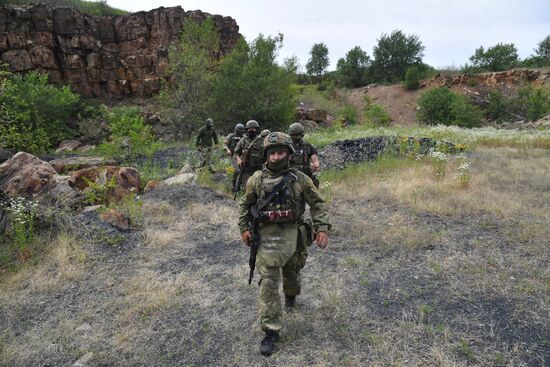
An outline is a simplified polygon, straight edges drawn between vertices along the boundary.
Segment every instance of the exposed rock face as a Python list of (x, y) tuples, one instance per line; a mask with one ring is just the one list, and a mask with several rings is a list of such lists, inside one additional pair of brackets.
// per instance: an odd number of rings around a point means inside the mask
[[(35, 5), (27, 8), (9, 6), (0, 8), (0, 60), (10, 65), (11, 71), (18, 72), (37, 70), (47, 73), (51, 82), (61, 84), (69, 84), (78, 92), (86, 96), (120, 98), (134, 96), (147, 96), (159, 91), (161, 78), (168, 65), (168, 45), (179, 36), (184, 20), (190, 17), (199, 23), (211, 15), (200, 11), (184, 11), (181, 7), (163, 8), (121, 16), (106, 17), (83, 14), (72, 8), (49, 8), (44, 5)], [(226, 54), (232, 49), (240, 37), (239, 28), (234, 19), (217, 15), (213, 15), (214, 24), (220, 35), (220, 54)]]
[(474, 86), (481, 85), (489, 87), (506, 86), (517, 86), (522, 85), (527, 82), (532, 82), (541, 85), (550, 84), (550, 69), (513, 69), (508, 71), (483, 73), (477, 74), (462, 74), (454, 76), (446, 76), (438, 75), (432, 79), (427, 80), (422, 83), (422, 87), (448, 86), (446, 87), (469, 85)]

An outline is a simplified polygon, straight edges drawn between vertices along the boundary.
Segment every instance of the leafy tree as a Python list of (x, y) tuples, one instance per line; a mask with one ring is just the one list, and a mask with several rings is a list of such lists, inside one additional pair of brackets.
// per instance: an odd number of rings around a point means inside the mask
[(374, 61), (371, 66), (373, 77), (375, 81), (387, 83), (391, 83), (403, 80), (406, 72), (411, 66), (422, 63), (423, 52), (425, 48), (417, 35), (412, 34), (407, 35), (400, 30), (394, 30), (390, 35), (382, 34), (373, 50)]
[(337, 65), (336, 73), (339, 83), (343, 86), (353, 88), (365, 85), (366, 83), (367, 77), (366, 73), (370, 62), (370, 59), (366, 52), (362, 50), (359, 46), (354, 46), (346, 55), (345, 59), (343, 58), (339, 59)]
[(231, 126), (235, 121), (258, 120), (264, 126), (268, 128), (282, 128), (290, 123), (294, 112), (295, 100), (295, 92), (291, 87), (295, 77), (291, 68), (279, 66), (276, 62), (277, 53), (282, 46), (283, 37), (280, 33), (277, 37), (267, 37), (260, 35), (248, 45), (243, 38), (239, 41), (234, 49), (221, 63), (218, 71), (213, 78), (209, 104), (212, 112), (217, 119), (223, 121), (228, 121)]
[(15, 150), (22, 150), (35, 154), (47, 152), (52, 145), (72, 135), (67, 123), (70, 119), (76, 119), (78, 113), (81, 108), (79, 96), (75, 94), (66, 86), (61, 88), (48, 84), (48, 76), (34, 71), (24, 75), (12, 75), (8, 73), (0, 73), (0, 147)]
[(489, 71), (494, 72), (507, 70), (516, 66), (519, 62), (517, 50), (514, 44), (505, 44), (501, 43), (489, 48), (485, 51), (483, 46), (476, 49), (474, 55), (469, 58), (474, 68), (480, 71)]
[(538, 56), (541, 60), (543, 65), (550, 65), (550, 35), (548, 35), (538, 44), (538, 48), (536, 49), (535, 50), (537, 58)]
[(160, 96), (161, 100), (171, 107), (178, 111), (178, 117), (189, 123), (199, 121), (203, 121), (207, 114), (207, 104), (211, 81), (218, 66), (219, 44), (219, 35), (215, 29), (212, 18), (208, 18), (200, 24), (189, 18), (184, 23), (181, 36), (178, 42), (171, 45), (169, 52), (168, 84), (163, 89)]
[(319, 79), (325, 72), (329, 64), (328, 51), (329, 53), (327, 46), (323, 43), (317, 43), (312, 46), (310, 53), (310, 58), (306, 65), (306, 70), (309, 75), (313, 75)]

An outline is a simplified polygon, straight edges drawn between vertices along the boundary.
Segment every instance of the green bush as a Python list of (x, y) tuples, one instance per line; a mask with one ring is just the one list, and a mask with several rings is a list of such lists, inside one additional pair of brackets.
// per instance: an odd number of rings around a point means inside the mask
[(482, 112), (465, 96), (454, 93), (445, 87), (439, 87), (430, 90), (422, 94), (418, 101), (418, 105), (419, 109), (417, 113), (417, 121), (430, 125), (440, 124), (447, 125), (456, 125), (464, 127), (476, 127), (481, 125), (483, 120)]
[(430, 125), (442, 124), (447, 125), (451, 124), (453, 116), (452, 115), (451, 106), (454, 96), (454, 94), (446, 87), (437, 87), (439, 88), (434, 88), (423, 93), (418, 100), (418, 105), (419, 109), (417, 113), (417, 121)]
[(151, 126), (145, 124), (143, 117), (141, 115), (141, 110), (136, 107), (118, 107), (109, 112), (106, 117), (112, 132), (112, 141), (100, 144), (97, 149), (99, 153), (107, 157), (120, 158), (126, 161), (132, 161), (141, 156), (149, 157), (161, 148), (161, 144), (154, 137)]
[(365, 104), (364, 113), (365, 123), (376, 127), (383, 126), (388, 126), (391, 121), (391, 117), (387, 112), (382, 105), (375, 103), (367, 96), (365, 96)]
[(541, 118), (550, 113), (550, 92), (548, 89), (538, 88), (534, 88), (531, 92), (528, 98), (527, 111), (527, 119), (530, 121), (535, 121)]
[(407, 90), (414, 90), (418, 89), (420, 85), (420, 81), (425, 78), (426, 74), (425, 68), (421, 65), (414, 65), (406, 71), (403, 84)]
[(453, 117), (452, 124), (457, 126), (470, 128), (473, 127), (478, 127), (482, 125), (483, 119), (483, 115), (479, 108), (473, 104), (471, 102), (468, 97), (461, 95), (455, 94), (451, 104), (451, 113)]
[(488, 97), (488, 104), (485, 110), (486, 117), (496, 122), (500, 122), (506, 119), (509, 115), (506, 110), (507, 106), (507, 102), (505, 98), (500, 90), (494, 89), (489, 92)]
[(356, 107), (352, 105), (348, 104), (341, 108), (338, 113), (338, 118), (344, 118), (348, 123), (349, 124), (356, 124), (358, 121), (358, 112)]
[(0, 134), (1, 138), (0, 143), (3, 148), (26, 151), (35, 154), (44, 153), (54, 144), (72, 135), (72, 131), (68, 127), (67, 122), (72, 119), (76, 119), (80, 104), (79, 96), (75, 94), (67, 87), (58, 87), (48, 84), (48, 76), (34, 71), (23, 76), (19, 75), (4, 74), (0, 81)]

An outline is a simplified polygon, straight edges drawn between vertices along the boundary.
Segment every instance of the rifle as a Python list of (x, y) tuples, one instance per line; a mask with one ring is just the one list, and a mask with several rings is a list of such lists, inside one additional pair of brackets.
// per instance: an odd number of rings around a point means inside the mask
[(252, 280), (255, 267), (257, 252), (261, 242), (261, 240), (258, 228), (259, 227), (259, 223), (262, 217), (261, 211), (268, 205), (276, 194), (283, 189), (287, 182), (290, 176), (290, 172), (287, 172), (283, 177), (283, 179), (274, 187), (272, 192), (268, 195), (264, 202), (264, 204), (258, 207), (252, 205), (249, 210), (252, 218), (251, 222), (249, 224), (249, 228), (251, 232), (252, 236), (250, 240), (250, 251), (249, 264), (250, 270), (248, 282), (250, 286)]
[(250, 251), (249, 264), (250, 270), (248, 284), (250, 285), (252, 280), (255, 267), (257, 252), (261, 242), (260, 235), (258, 230), (260, 218), (260, 214), (257, 208), (253, 206), (249, 209), (252, 217), (252, 221), (248, 224), (252, 234), (250, 241)]

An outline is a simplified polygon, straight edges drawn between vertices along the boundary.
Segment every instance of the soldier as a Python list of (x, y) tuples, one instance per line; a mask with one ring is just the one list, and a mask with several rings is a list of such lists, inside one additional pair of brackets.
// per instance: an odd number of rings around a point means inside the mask
[[(239, 224), (242, 242), (248, 246), (260, 237), (260, 242), (255, 262), (259, 275), (259, 308), (261, 329), (266, 333), (260, 345), (261, 354), (268, 355), (274, 352), (282, 324), (282, 309), (278, 292), (280, 273), (282, 268), (283, 290), (285, 297), (285, 306), (290, 310), (295, 306), (296, 296), (301, 293), (301, 283), (300, 272), (305, 264), (306, 245), (311, 244), (311, 229), (302, 221), (306, 203), (310, 206), (315, 234), (315, 241), (320, 248), (326, 248), (328, 244), (328, 231), (331, 227), (324, 201), (309, 177), (296, 169), (289, 166), (289, 158), (293, 151), (292, 141), (287, 134), (275, 132), (268, 135), (264, 141), (264, 156), (267, 160), (266, 167), (261, 171), (255, 172), (248, 181), (245, 192), (240, 202)], [(259, 220), (256, 232), (252, 234), (247, 224), (253, 220), (254, 214)]]
[(237, 156), (237, 163), (241, 169), (241, 173), (237, 183), (237, 191), (241, 191), (241, 186), (245, 186), (248, 179), (256, 170), (261, 170), (264, 162), (264, 159), (262, 155), (263, 147), (263, 140), (259, 136), (260, 128), (258, 122), (254, 120), (249, 120), (246, 124), (246, 135), (240, 140), (233, 153)]
[(270, 130), (269, 129), (265, 129), (261, 131), (260, 136), (263, 139), (268, 135), (270, 134)]
[(292, 123), (288, 129), (288, 133), (291, 137), (295, 151), (291, 158), (291, 165), (307, 175), (311, 178), (317, 188), (319, 188), (319, 180), (313, 175), (319, 168), (319, 161), (317, 151), (314, 146), (308, 143), (303, 140), (304, 134), (304, 127), (299, 123)]
[[(237, 123), (235, 126), (234, 132), (229, 134), (226, 138), (224, 142), (224, 150), (228, 156), (233, 157), (234, 151), (238, 143), (244, 135), (245, 130), (245, 126), (241, 123)], [(237, 192), (239, 190), (236, 186), (237, 179), (240, 174), (240, 168), (237, 163), (237, 159), (235, 158), (231, 160), (231, 164), (234, 169), (232, 184), (232, 188), (233, 192)]]
[(198, 150), (201, 155), (201, 162), (200, 167), (208, 166), (209, 170), (213, 173), (215, 172), (211, 164), (211, 155), (212, 145), (217, 146), (218, 144), (218, 138), (216, 133), (213, 127), (213, 121), (210, 117), (206, 121), (206, 125), (200, 128), (196, 139), (196, 143)]

